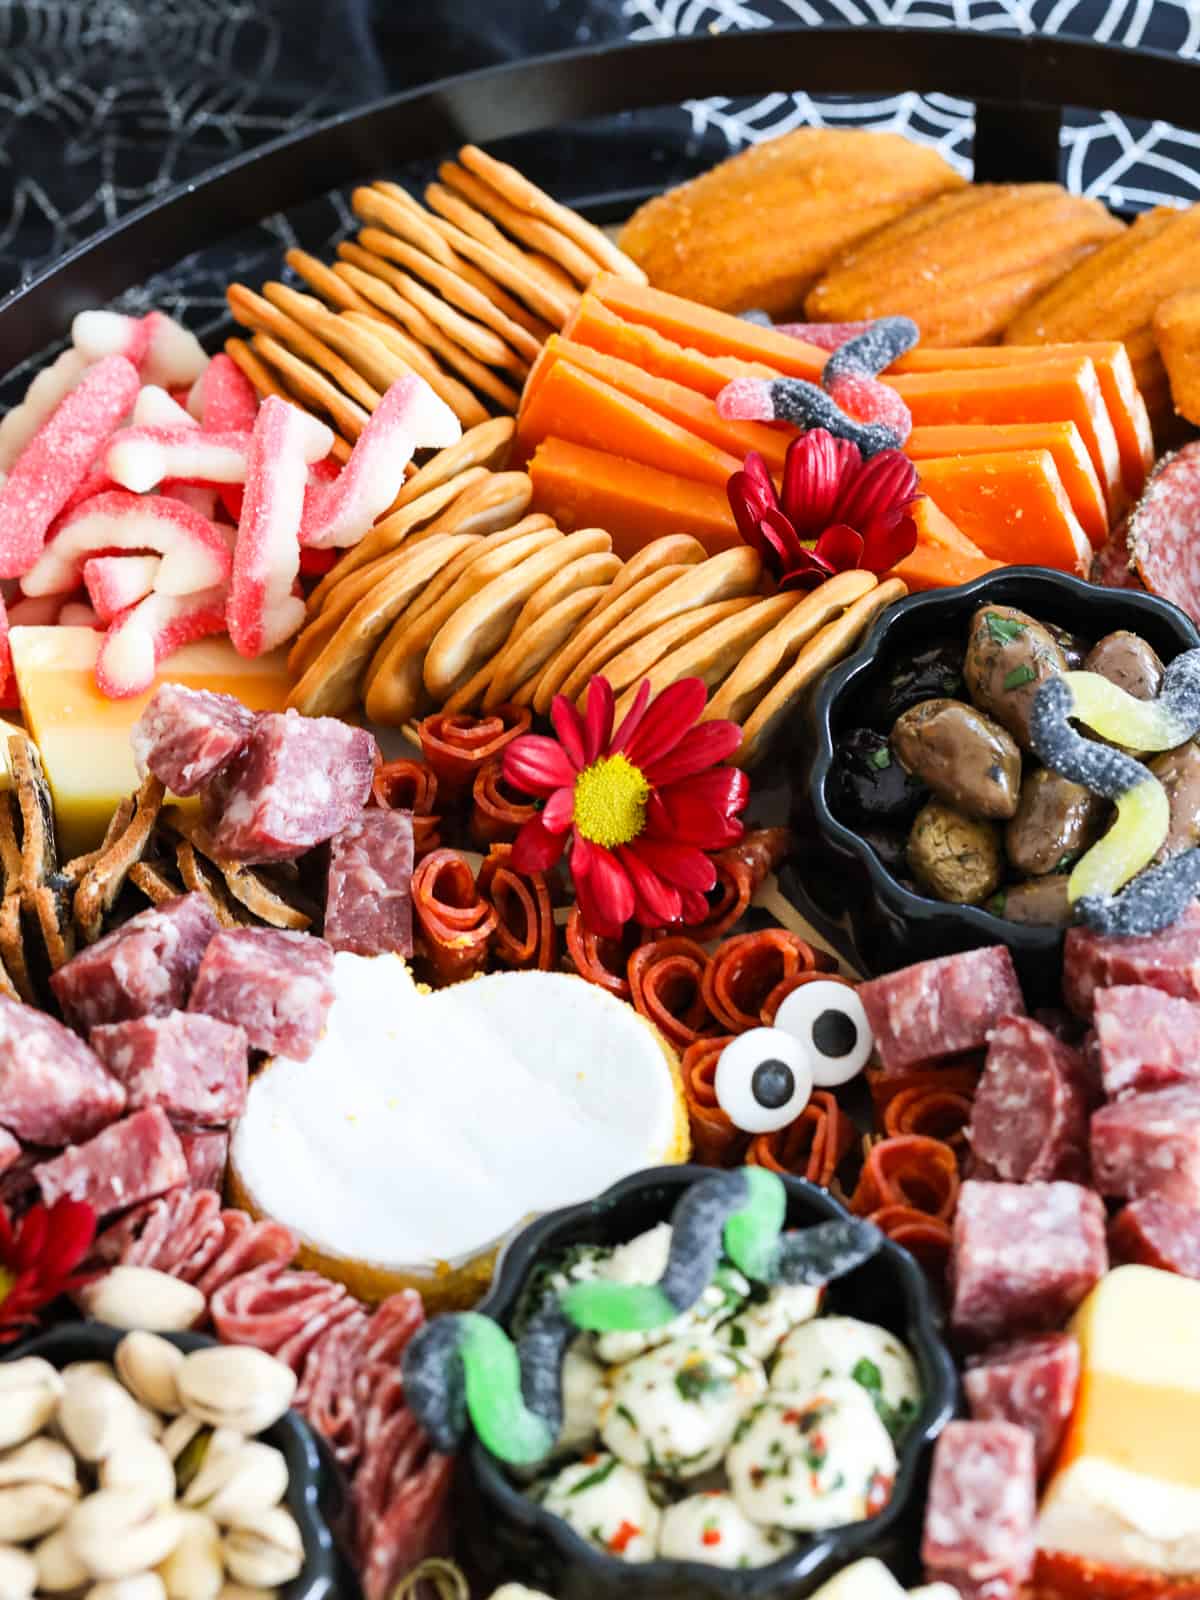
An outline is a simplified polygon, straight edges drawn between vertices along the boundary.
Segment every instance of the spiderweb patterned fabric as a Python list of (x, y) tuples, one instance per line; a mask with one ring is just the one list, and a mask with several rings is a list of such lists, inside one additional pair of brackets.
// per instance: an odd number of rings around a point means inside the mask
[[(6, 292), (114, 218), (220, 161), (292, 129), (397, 89), (505, 59), (610, 40), (767, 28), (774, 24), (888, 24), (1088, 37), (1200, 58), (1200, 0), (0, 0), (0, 293)], [(676, 182), (742, 145), (806, 124), (888, 128), (936, 145), (960, 170), (970, 171), (971, 106), (949, 94), (825, 100), (800, 92), (740, 101), (716, 98), (576, 129), (564, 137), (511, 140), (505, 150), (564, 198)], [(277, 274), (283, 250), (295, 242), (328, 253), (354, 226), (345, 195), (331, 195), (194, 256), (123, 296), (125, 310), (161, 305), (212, 339), (225, 323), (224, 286), (234, 276), (252, 282)], [(1135, 125), (1105, 114), (1073, 116), (1064, 130), (1062, 176), (1069, 186), (1127, 210), (1200, 198), (1200, 138), (1156, 122)], [(0, 409), (12, 402), (30, 375), (23, 370), (0, 382)], [(418, 182), (428, 173), (406, 168), (398, 150), (393, 170)]]

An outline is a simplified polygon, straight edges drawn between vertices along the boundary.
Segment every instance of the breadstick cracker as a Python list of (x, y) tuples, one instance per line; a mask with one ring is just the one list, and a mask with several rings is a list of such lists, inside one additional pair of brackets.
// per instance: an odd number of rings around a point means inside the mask
[[(513, 293), (554, 330), (560, 330), (572, 311), (574, 303), (571, 297), (546, 282), (544, 274), (529, 270), (527, 258), (514, 248), (498, 249), (488, 242), (488, 236), (481, 238), (469, 227), (463, 227), (449, 215), (432, 214), (431, 223), (454, 249), (504, 289)], [(447, 191), (443, 191), (444, 203), (449, 210), (495, 232), (487, 222)], [(500, 235), (502, 245), (508, 244)]]
[(569, 277), (585, 288), (602, 271), (595, 259), (554, 226), (520, 210), (509, 202), (488, 183), (454, 163), (445, 161), (439, 167), (439, 176), (444, 184), (462, 197), (516, 240), (545, 255), (562, 267)]
[(325, 301), (339, 311), (366, 310), (369, 304), (343, 279), (338, 276), (330, 266), (304, 251), (294, 248), (285, 253), (285, 263)]
[(329, 375), (345, 395), (369, 412), (373, 411), (381, 397), (381, 393), (324, 341), (271, 302), (243, 285), (234, 283), (227, 288), (226, 297), (234, 317), (245, 326), (279, 340), (297, 356)]
[[(755, 596), (743, 596), (686, 610), (657, 625), (625, 648), (605, 665), (602, 673), (617, 696), (629, 689), (633, 691), (661, 660), (687, 642), (753, 610), (756, 602)], [(576, 699), (576, 705), (581, 708), (586, 704), (587, 687), (586, 683)]]
[[(469, 387), (444, 369), (431, 353), (376, 306), (367, 302), (368, 308), (365, 312), (352, 311), (343, 314), (343, 320), (382, 343), (405, 362), (411, 371), (424, 378), (454, 412), (465, 429), (490, 419), (488, 411)], [(341, 261), (335, 270), (350, 279), (355, 275), (371, 283), (370, 275)]]

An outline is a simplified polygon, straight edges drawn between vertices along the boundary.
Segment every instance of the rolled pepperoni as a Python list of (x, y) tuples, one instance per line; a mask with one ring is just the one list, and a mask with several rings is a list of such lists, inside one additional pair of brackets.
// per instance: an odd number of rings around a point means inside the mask
[[(822, 965), (818, 965), (814, 970), (799, 973), (784, 979), (770, 991), (763, 1003), (760, 1012), (761, 1025), (769, 1027), (774, 1025), (777, 1014), (785, 999), (799, 988), (815, 981), (833, 982), (852, 989), (856, 987), (854, 983)], [(832, 960), (821, 951), (813, 950), (814, 959), (821, 963)]]
[(436, 774), (441, 792), (446, 798), (454, 799), (470, 788), (476, 772), (491, 758), (497, 755), (515, 738), (529, 730), (533, 715), (529, 708), (502, 705), (488, 715), (477, 717), (467, 713), (437, 713), (418, 723), (418, 733), (425, 760)]
[(470, 865), (459, 852), (441, 848), (426, 856), (415, 869), (412, 880), (412, 899), (421, 935), (421, 952), (437, 983), (447, 984), (469, 977), (482, 968), (497, 925), (497, 916), (490, 903), (479, 894)]
[(504, 783), (502, 773), (502, 757), (496, 755), (483, 764), (475, 774), (472, 787), (472, 809), (469, 824), (470, 837), (482, 848), (496, 842), (511, 843), (524, 824), (538, 816), (538, 804), (521, 799)]
[(716, 1032), (705, 999), (705, 986), (709, 959), (703, 948), (692, 940), (681, 936), (669, 936), (655, 939), (638, 947), (629, 958), (627, 970), (631, 1002), (639, 1013), (654, 1025), (671, 1044), (682, 1051), (699, 1038)]
[(795, 1120), (782, 1129), (755, 1137), (752, 1141), (746, 1159), (748, 1163), (780, 1173), (797, 1175), (823, 1187), (829, 1187), (839, 1166), (854, 1143), (854, 1126), (829, 1091), (815, 1090), (805, 1108)]
[(735, 1126), (718, 1101), (715, 1089), (715, 1072), (722, 1053), (734, 1036), (699, 1038), (688, 1046), (682, 1058), (682, 1071), (695, 1159), (702, 1164), (725, 1167), (737, 1165), (743, 1159), (751, 1137)]
[(369, 804), (383, 809), (411, 811), (413, 820), (414, 858), (418, 860), (440, 846), (440, 835), (438, 831), (440, 818), (437, 812), (438, 780), (431, 768), (416, 759), (402, 759), (377, 765), (373, 779)]
[(703, 923), (690, 926), (689, 932), (699, 943), (722, 938), (745, 912), (769, 873), (781, 863), (790, 845), (790, 831), (784, 827), (750, 831), (736, 844), (716, 853), (712, 858), (718, 880), (710, 896), (710, 913)]
[(782, 928), (772, 928), (740, 935), (726, 941), (707, 962), (703, 980), (703, 1004), (724, 1030), (737, 1034), (759, 1025), (764, 1004), (784, 980), (819, 969), (821, 962), (813, 948), (796, 935)]
[(869, 1067), (865, 1074), (877, 1121), (883, 1126), (891, 1100), (908, 1090), (929, 1089), (973, 1099), (982, 1072), (983, 1060), (982, 1054), (974, 1053), (952, 1063), (915, 1066), (896, 1072)]
[(892, 1097), (883, 1115), (884, 1132), (889, 1137), (916, 1135), (947, 1143), (961, 1160), (966, 1149), (966, 1130), (971, 1117), (972, 1099), (970, 1095), (934, 1085), (904, 1088)]
[(621, 940), (609, 939), (599, 935), (585, 925), (577, 905), (571, 911), (566, 926), (567, 951), (578, 975), (616, 995), (620, 999), (629, 1001), (631, 992), (627, 974), (628, 961), (636, 945), (637, 934), (631, 923), (627, 925), (625, 938)]
[(952, 1241), (952, 1229), (948, 1222), (908, 1206), (893, 1205), (879, 1208), (868, 1217), (887, 1237), (910, 1253), (935, 1282), (945, 1282)]
[(482, 864), (477, 882), (479, 893), (491, 906), (497, 922), (493, 948), (494, 954), (504, 966), (520, 969), (554, 970), (557, 954), (557, 932), (547, 880), (542, 872), (519, 873), (511, 865), (511, 844), (496, 843)]
[(940, 1140), (913, 1135), (881, 1139), (872, 1144), (849, 1204), (851, 1211), (860, 1216), (870, 1216), (884, 1207), (903, 1206), (948, 1222), (954, 1215), (960, 1183), (956, 1155), (949, 1145)]

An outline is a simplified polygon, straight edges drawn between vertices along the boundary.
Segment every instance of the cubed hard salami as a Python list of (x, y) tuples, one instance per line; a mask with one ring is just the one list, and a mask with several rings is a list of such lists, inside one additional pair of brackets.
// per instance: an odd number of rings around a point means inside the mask
[(36, 1167), (35, 1176), (43, 1201), (49, 1206), (62, 1197), (88, 1202), (101, 1218), (128, 1208), (188, 1182), (188, 1170), (180, 1142), (163, 1111), (158, 1107), (143, 1110), (115, 1123), (91, 1139)]
[(1110, 1249), (1115, 1260), (1124, 1263), (1138, 1263), (1200, 1280), (1200, 1210), (1158, 1197), (1150, 1196), (1132, 1201), (1124, 1207), (1111, 1224), (1109, 1232)]
[(132, 731), (131, 740), (139, 773), (152, 772), (174, 795), (193, 796), (247, 746), (258, 716), (234, 697), (167, 683), (157, 690)]
[(1110, 1103), (1095, 1114), (1090, 1125), (1093, 1180), (1098, 1191), (1106, 1196), (1130, 1199), (1153, 1195), (1187, 1206), (1200, 1206), (1200, 1083), (1164, 1089)]
[(127, 1097), (121, 1084), (108, 1073), (92, 1049), (70, 1030), (46, 1014), (12, 1000), (0, 996), (0, 1124), (21, 1140), (49, 1147), (58, 1147), (88, 1139), (124, 1112)]
[(209, 944), (196, 979), (188, 1009), (242, 1026), (252, 1048), (301, 1060), (307, 1059), (322, 1034), (333, 997), (333, 953), (327, 944), (306, 934), (265, 929), (222, 930)]
[(6, 1129), (0, 1127), (0, 1175), (4, 1174), (21, 1159), (22, 1150), (19, 1140), (10, 1132)]
[(982, 1076), (973, 1102), (969, 1141), (974, 1156), (996, 1178), (1008, 1182), (1087, 1179), (1089, 1103), (1084, 1088), (1085, 1065), (1080, 1054), (1058, 1040), (1049, 1030), (1027, 1017), (1004, 1018), (993, 1031)]
[(1070, 1314), (1107, 1269), (1105, 1210), (1098, 1194), (1068, 1182), (1015, 1184), (970, 1180), (962, 1185), (954, 1222), (950, 1276), (952, 1288), (951, 1323), (958, 1333), (978, 1343), (1054, 1328)]
[(150, 1015), (164, 1015), (185, 1005), (203, 954), (220, 926), (206, 899), (196, 892), (163, 903), (138, 914), (93, 945), (82, 950), (50, 977), (51, 987), (69, 1024), (85, 1034), (93, 1026)]
[(125, 1087), (131, 1109), (160, 1105), (176, 1125), (196, 1127), (227, 1125), (244, 1111), (248, 1084), (248, 1041), (243, 1028), (197, 1012), (174, 1011), (163, 1017), (147, 1017), (94, 1027), (89, 1042), (115, 1078)]
[(1004, 946), (992, 946), (921, 963), (864, 983), (858, 991), (874, 1033), (876, 1049), (885, 1071), (894, 1071), (984, 1047), (992, 1029), (1005, 1015), (1024, 1016), (1025, 1006), (1009, 951)]
[(1120, 985), (1097, 990), (1094, 999), (1094, 1020), (1104, 1092), (1111, 1099), (1131, 1092), (1152, 1091), (1183, 1082), (1200, 1082), (1200, 1004), (1171, 996), (1149, 986)]
[(1064, 945), (1064, 998), (1076, 1016), (1091, 1017), (1096, 990), (1119, 985), (1147, 985), (1184, 1000), (1200, 1000), (1200, 906), (1193, 905), (1175, 924), (1155, 934), (1125, 937), (1105, 936), (1078, 925), (1067, 930)]
[(413, 828), (411, 812), (373, 809), (364, 811), (334, 837), (331, 845), (324, 936), (330, 947), (364, 956), (393, 952), (409, 957), (413, 953), (411, 880), (413, 867)]
[(262, 714), (248, 744), (213, 789), (212, 839), (217, 851), (231, 859), (256, 862), (292, 859), (334, 836), (360, 813), (370, 792), (376, 752), (373, 735), (332, 718), (306, 718), (291, 710), (283, 714)]
[(176, 1128), (188, 1171), (187, 1183), (190, 1189), (197, 1191), (213, 1190), (219, 1193), (223, 1187), (228, 1156), (229, 1134), (224, 1130), (189, 1131)]
[(996, 1347), (970, 1362), (963, 1383), (971, 1418), (977, 1421), (1005, 1421), (1029, 1430), (1034, 1439), (1036, 1465), (1039, 1475), (1045, 1472), (1053, 1459), (1074, 1406), (1080, 1371), (1079, 1343), (1070, 1334), (1053, 1333)]
[(927, 1581), (948, 1581), (965, 1600), (1011, 1600), (1028, 1580), (1033, 1568), (1035, 1549), (1036, 1475), (1032, 1434), (1006, 1421), (954, 1422), (948, 1424), (935, 1445), (921, 1551)]

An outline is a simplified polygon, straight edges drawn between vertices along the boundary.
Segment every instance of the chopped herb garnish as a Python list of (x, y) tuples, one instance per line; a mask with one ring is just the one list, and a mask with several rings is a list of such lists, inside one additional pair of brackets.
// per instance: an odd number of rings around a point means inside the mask
[(1025, 630), (1026, 625), (1013, 619), (1003, 617), (995, 613), (987, 612), (985, 616), (986, 626), (993, 642), (997, 644), (1006, 644), (1015, 642)]
[(568, 1496), (575, 1496), (605, 1481), (615, 1469), (617, 1465), (616, 1457), (611, 1457), (593, 1471), (582, 1478), (568, 1490)]
[(827, 1450), (819, 1449), (814, 1446), (807, 1449), (804, 1458), (806, 1464), (810, 1471), (816, 1473), (823, 1467), (827, 1457)]
[(1076, 858), (1076, 852), (1065, 852), (1056, 863), (1052, 871), (1057, 872), (1061, 872), (1070, 867)]
[(728, 1379), (713, 1371), (711, 1364), (706, 1361), (696, 1361), (685, 1366), (675, 1375), (674, 1382), (678, 1393), (684, 1400), (693, 1401), (701, 1399), (704, 1395), (720, 1391), (728, 1386)]
[(733, 1348), (743, 1348), (747, 1342), (746, 1329), (741, 1325), (735, 1322), (728, 1326), (728, 1343)]
[(1015, 690), (1035, 680), (1037, 674), (1033, 667), (1026, 663), (1019, 666), (1007, 673), (1003, 681), (1004, 690)]
[(635, 1418), (628, 1408), (622, 1402), (615, 1405), (615, 1414), (623, 1420), (628, 1426), (637, 1431), (638, 1425)]
[(869, 756), (870, 764), (878, 770), (886, 770), (891, 764), (891, 758), (890, 751), (885, 747), (881, 747)]
[(1003, 916), (1006, 906), (1007, 896), (1005, 891), (999, 891), (986, 902), (986, 909), (998, 916)]
[(869, 1359), (864, 1357), (857, 1362), (851, 1372), (851, 1378), (874, 1397), (882, 1394), (882, 1377), (879, 1367)]

